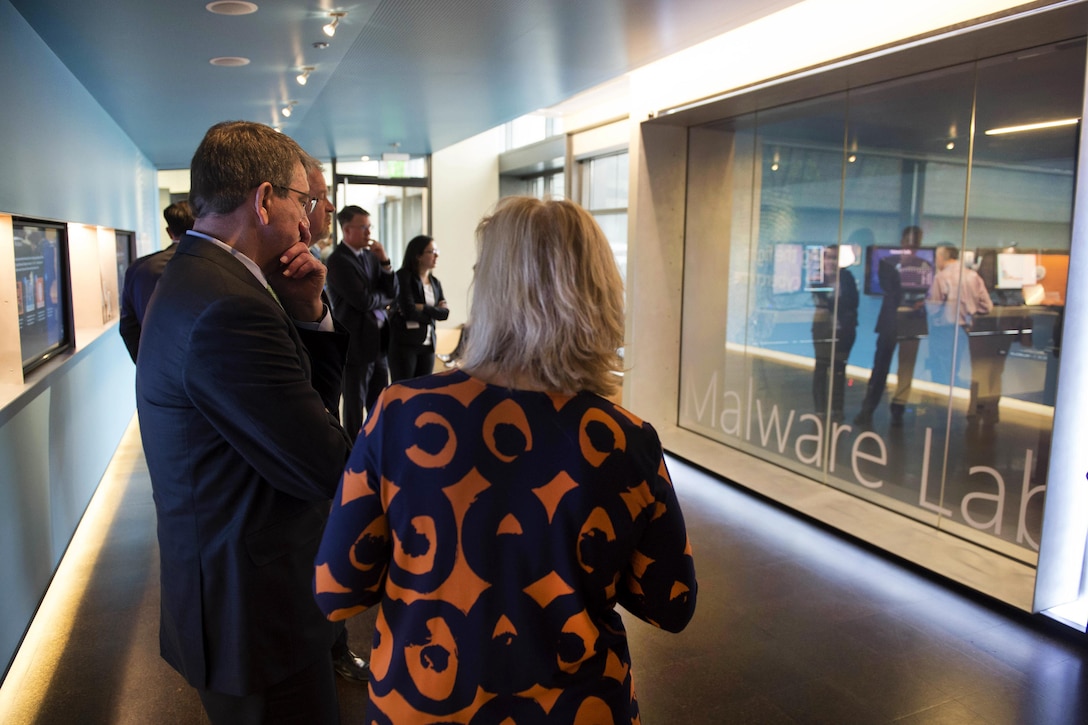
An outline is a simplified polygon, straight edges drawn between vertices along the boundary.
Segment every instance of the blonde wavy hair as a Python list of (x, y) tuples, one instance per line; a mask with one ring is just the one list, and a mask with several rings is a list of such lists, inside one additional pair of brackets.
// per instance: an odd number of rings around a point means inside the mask
[(568, 200), (541, 200), (530, 197), (507, 197), (477, 227), (477, 259), (463, 368), (485, 379), (493, 375), (516, 376), (518, 380), (547, 391), (572, 394), (584, 390), (607, 396), (618, 390), (624, 330), (623, 282), (606, 238), (591, 214)]

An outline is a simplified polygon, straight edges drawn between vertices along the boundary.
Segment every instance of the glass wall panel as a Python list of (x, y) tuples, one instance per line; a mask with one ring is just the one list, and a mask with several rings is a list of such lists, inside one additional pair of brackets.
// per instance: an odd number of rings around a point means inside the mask
[[(381, 242), (393, 263), (394, 269), (399, 269), (408, 241), (415, 236), (427, 232), (426, 210), (426, 187), (393, 186), (365, 183), (350, 183), (346, 181), (339, 181), (336, 186), (336, 196), (341, 209), (348, 205), (358, 205), (370, 213), (372, 237)], [(337, 239), (340, 232), (337, 224)]]
[[(1077, 125), (1084, 77), (1084, 43), (1072, 42), (894, 80), (689, 129), (680, 425), (896, 511), (1032, 563), (1038, 550), (1070, 244)], [(1002, 133), (1008, 126), (1066, 119), (1068, 123), (1047, 129)]]
[[(1048, 467), (1072, 226), (1074, 178), (1085, 53), (1083, 40), (1038, 48), (983, 61), (977, 67), (976, 115), (967, 222), (961, 260), (963, 298), (969, 298), (969, 277), (985, 285), (993, 307), (959, 322), (963, 367), (952, 409), (944, 505), (953, 512), (948, 528), (973, 539), (998, 538), (1025, 550), (1038, 550)], [(1029, 124), (1063, 122), (1060, 126), (1007, 131)]]
[(607, 237), (622, 276), (626, 281), (627, 259), (627, 218), (629, 175), (629, 154), (625, 152), (580, 161), (578, 167), (582, 184), (581, 203), (594, 217)]
[(844, 232), (858, 251), (860, 292), (853, 378), (852, 415), (834, 452), (842, 463), (829, 472), (828, 482), (852, 493), (860, 494), (933, 525), (946, 513), (940, 506), (942, 474), (948, 426), (949, 377), (956, 360), (956, 326), (933, 323), (925, 303), (937, 274), (936, 245), (961, 248), (968, 177), (969, 142), (949, 142), (971, 128), (975, 67), (967, 65), (851, 91), (847, 132), (849, 144), (843, 207)]
[(428, 157), (413, 157), (408, 160), (392, 160), (388, 161), (377, 158), (364, 157), (357, 161), (353, 160), (337, 159), (336, 164), (336, 173), (340, 175), (367, 176), (381, 178), (403, 178), (407, 177), (424, 178), (428, 175)]
[(755, 115), (750, 115), (690, 129), (688, 156), (688, 194), (685, 237), (679, 424), (716, 440), (761, 455), (761, 450), (746, 444), (745, 427), (750, 373), (747, 349), (749, 307), (748, 296), (752, 275), (752, 193), (756, 172), (756, 148)]
[(558, 171), (539, 175), (523, 177), (504, 175), (500, 177), (501, 196), (521, 195), (534, 197), (540, 199), (559, 199), (564, 198), (565, 175), (563, 171)]
[(821, 475), (827, 412), (842, 417), (841, 387), (831, 385), (836, 369), (843, 372), (850, 343), (840, 339), (834, 322), (841, 280), (850, 274), (838, 274), (846, 95), (766, 111), (693, 131), (689, 151), (689, 202), (686, 257), (681, 423), (808, 475)]

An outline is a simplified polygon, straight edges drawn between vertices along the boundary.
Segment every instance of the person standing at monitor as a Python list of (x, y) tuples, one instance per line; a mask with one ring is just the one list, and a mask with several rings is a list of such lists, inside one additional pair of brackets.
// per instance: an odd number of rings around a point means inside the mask
[(188, 201), (180, 201), (169, 205), (163, 212), (167, 225), (166, 230), (172, 243), (165, 249), (140, 258), (129, 267), (125, 274), (121, 302), (119, 332), (134, 363), (136, 362), (144, 316), (153, 291), (167, 264), (174, 256), (179, 241), (194, 225), (194, 218)]
[[(991, 297), (980, 275), (974, 270), (960, 264), (959, 249), (949, 243), (937, 246), (935, 261), (938, 270), (928, 295), (935, 326), (940, 325), (949, 328), (956, 326), (967, 334), (959, 339), (966, 340), (970, 355), (971, 371), (970, 397), (967, 415), (969, 420), (977, 419), (981, 411), (986, 418), (986, 422), (997, 422), (997, 402), (1000, 397), (1001, 370), (1003, 370), (1004, 356), (991, 354), (990, 340), (994, 335), (971, 335), (975, 316), (989, 313), (993, 308)], [(942, 370), (950, 372), (950, 384), (954, 385), (956, 381), (951, 336), (946, 336), (944, 344), (931, 345), (940, 359)], [(993, 374), (998, 365), (997, 375)]]
[(235, 120), (211, 127), (192, 158), (190, 199), (196, 219), (157, 285), (142, 334), (136, 372), (136, 399), (145, 451), (156, 511), (161, 573), (161, 656), (196, 689), (212, 725), (278, 722), (338, 722), (339, 711), (331, 648), (342, 628), (329, 624), (316, 606), (309, 584), (313, 561), (337, 483), (352, 444), (334, 415), (348, 342), (321, 299), (326, 268), (310, 254), (309, 213), (314, 207), (304, 168), (305, 154), (294, 140), (263, 124)]
[(925, 297), (933, 277), (933, 266), (915, 253), (921, 245), (923, 233), (919, 226), (906, 226), (902, 232), (899, 252), (881, 260), (878, 269), (878, 280), (884, 296), (875, 328), (877, 338), (872, 369), (861, 409), (854, 419), (855, 425), (868, 426), (872, 421), (872, 416), (882, 399), (891, 362), (898, 345), (899, 353), (896, 386), (890, 408), (892, 426), (900, 426), (910, 394), (920, 339), (928, 334), (925, 305)]

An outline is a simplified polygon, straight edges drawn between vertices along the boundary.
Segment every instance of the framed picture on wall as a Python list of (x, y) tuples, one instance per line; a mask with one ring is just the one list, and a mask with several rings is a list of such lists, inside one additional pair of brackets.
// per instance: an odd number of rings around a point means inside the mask
[(66, 226), (60, 223), (15, 217), (13, 221), (15, 252), (15, 285), (22, 361), (24, 374), (73, 347), (72, 314)]

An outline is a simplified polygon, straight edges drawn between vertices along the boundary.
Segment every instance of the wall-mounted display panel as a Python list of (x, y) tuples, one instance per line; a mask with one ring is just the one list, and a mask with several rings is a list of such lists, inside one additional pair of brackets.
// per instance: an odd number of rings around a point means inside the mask
[(117, 276), (118, 290), (123, 290), (125, 273), (130, 265), (138, 256), (136, 248), (136, 236), (134, 232), (117, 230), (115, 234), (115, 260)]
[(72, 347), (73, 340), (69, 282), (66, 225), (56, 223), (15, 217), (13, 221), (15, 252), (15, 294), (18, 312), (20, 341), (24, 374)]

